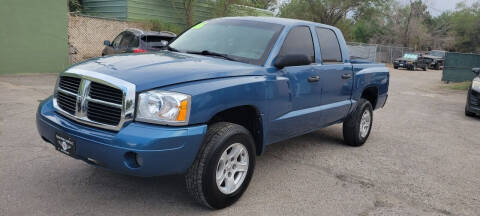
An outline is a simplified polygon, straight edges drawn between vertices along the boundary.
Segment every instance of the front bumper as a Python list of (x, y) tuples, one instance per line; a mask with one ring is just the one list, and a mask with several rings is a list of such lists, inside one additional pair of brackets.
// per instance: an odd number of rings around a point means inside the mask
[[(90, 164), (100, 166), (113, 171), (125, 174), (139, 176), (156, 176), (185, 173), (194, 161), (207, 129), (206, 125), (191, 126), (183, 127), (170, 127), (134, 122), (125, 125), (120, 131), (116, 132), (95, 128), (83, 125), (66, 118), (55, 112), (53, 107), (52, 98), (48, 98), (39, 105), (36, 118), (38, 132), (43, 139), (52, 144), (56, 142), (55, 137), (57, 133), (66, 134), (74, 138), (76, 144), (75, 153), (72, 157), (85, 161)], [(138, 167), (132, 167), (129, 163), (128, 155), (133, 153), (137, 154), (143, 161), (142, 165)]]
[(414, 65), (411, 65), (413, 64), (408, 63), (394, 62), (394, 67), (401, 68), (409, 68)]
[(474, 91), (476, 90), (471, 89), (468, 94), (467, 103), (467, 110), (472, 113), (474, 113), (478, 115), (480, 115), (480, 92)]

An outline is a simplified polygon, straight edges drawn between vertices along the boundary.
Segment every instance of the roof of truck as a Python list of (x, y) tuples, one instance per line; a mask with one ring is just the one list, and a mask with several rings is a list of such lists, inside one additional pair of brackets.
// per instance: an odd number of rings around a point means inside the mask
[(336, 28), (336, 27), (314, 22), (301, 20), (295, 19), (284, 18), (274, 17), (265, 17), (259, 16), (261, 17), (249, 16), (244, 16), (240, 17), (231, 17), (217, 18), (220, 19), (229, 19), (244, 20), (255, 21), (271, 23), (283, 25), (287, 26), (291, 26), (301, 24), (305, 24), (314, 25), (332, 28)]

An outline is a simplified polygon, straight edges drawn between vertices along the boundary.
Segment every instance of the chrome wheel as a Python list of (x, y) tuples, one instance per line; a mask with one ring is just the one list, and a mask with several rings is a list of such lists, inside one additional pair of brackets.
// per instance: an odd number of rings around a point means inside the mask
[(362, 116), (360, 124), (360, 134), (361, 138), (365, 138), (368, 134), (370, 129), (371, 123), (371, 114), (369, 110), (365, 110)]
[(247, 175), (249, 166), (249, 157), (248, 152), (246, 148), (243, 144), (238, 143), (234, 143), (227, 148), (222, 154), (218, 162), (216, 172), (216, 181), (218, 189), (224, 194), (228, 195), (233, 193), (239, 189), (244, 181)]

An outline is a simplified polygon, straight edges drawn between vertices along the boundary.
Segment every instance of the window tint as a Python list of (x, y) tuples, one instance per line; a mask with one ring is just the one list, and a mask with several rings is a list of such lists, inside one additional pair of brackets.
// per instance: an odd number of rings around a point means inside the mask
[(120, 44), (121, 38), (122, 40), (123, 33), (120, 34), (113, 40), (112, 45), (114, 48), (118, 48)]
[(291, 54), (295, 55), (302, 54), (306, 55), (310, 58), (313, 63), (315, 58), (314, 55), (314, 49), (312, 36), (309, 28), (305, 26), (299, 26), (295, 27), (289, 32), (280, 52), (280, 56), (283, 56)]
[(186, 52), (200, 52), (206, 50), (227, 55), (235, 60), (247, 63), (259, 65), (263, 65), (268, 55), (283, 27), (282, 25), (255, 21), (220, 19), (221, 20), (212, 20), (203, 22), (196, 25), (185, 32), (170, 44), (170, 47)]
[[(120, 43), (120, 48), (128, 48), (135, 44), (135, 36), (134, 34), (129, 32), (125, 32), (123, 35), (123, 37)], [(137, 44), (138, 46), (138, 43)]]
[(340, 48), (337, 36), (336, 35), (333, 30), (322, 28), (316, 28), (316, 33), (319, 41), (322, 57), (323, 62), (342, 62), (342, 57)]

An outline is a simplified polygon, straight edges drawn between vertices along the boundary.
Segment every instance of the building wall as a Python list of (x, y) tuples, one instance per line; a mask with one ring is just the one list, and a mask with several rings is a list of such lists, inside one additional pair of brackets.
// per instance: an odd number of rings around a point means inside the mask
[[(83, 9), (82, 13), (88, 15), (97, 17), (110, 18), (121, 20), (136, 21), (145, 21), (156, 20), (166, 24), (173, 24), (183, 28), (186, 24), (184, 16), (184, 9), (183, 0), (83, 0)], [(194, 11), (194, 22), (202, 21), (214, 17), (215, 11), (215, 6), (213, 5), (211, 0), (196, 0)], [(249, 7), (235, 5), (231, 8), (231, 12), (230, 16), (274, 16), (273, 12)]]
[[(127, 14), (128, 20), (132, 21), (145, 20), (159, 20), (165, 23), (169, 23), (181, 26), (185, 26), (184, 11), (183, 0), (128, 0), (128, 9)], [(198, 21), (202, 21), (208, 19), (212, 17), (212, 6), (208, 4), (208, 0), (197, 0), (194, 10), (194, 22)]]
[(127, 0), (82, 0), (83, 8), (83, 13), (92, 16), (108, 18), (123, 20), (127, 20)]
[(0, 8), (0, 74), (11, 73), (28, 73), (51, 72), (60, 72), (68, 66), (67, 11), (67, 1), (49, 0), (36, 1), (28, 0), (2, 0)]

